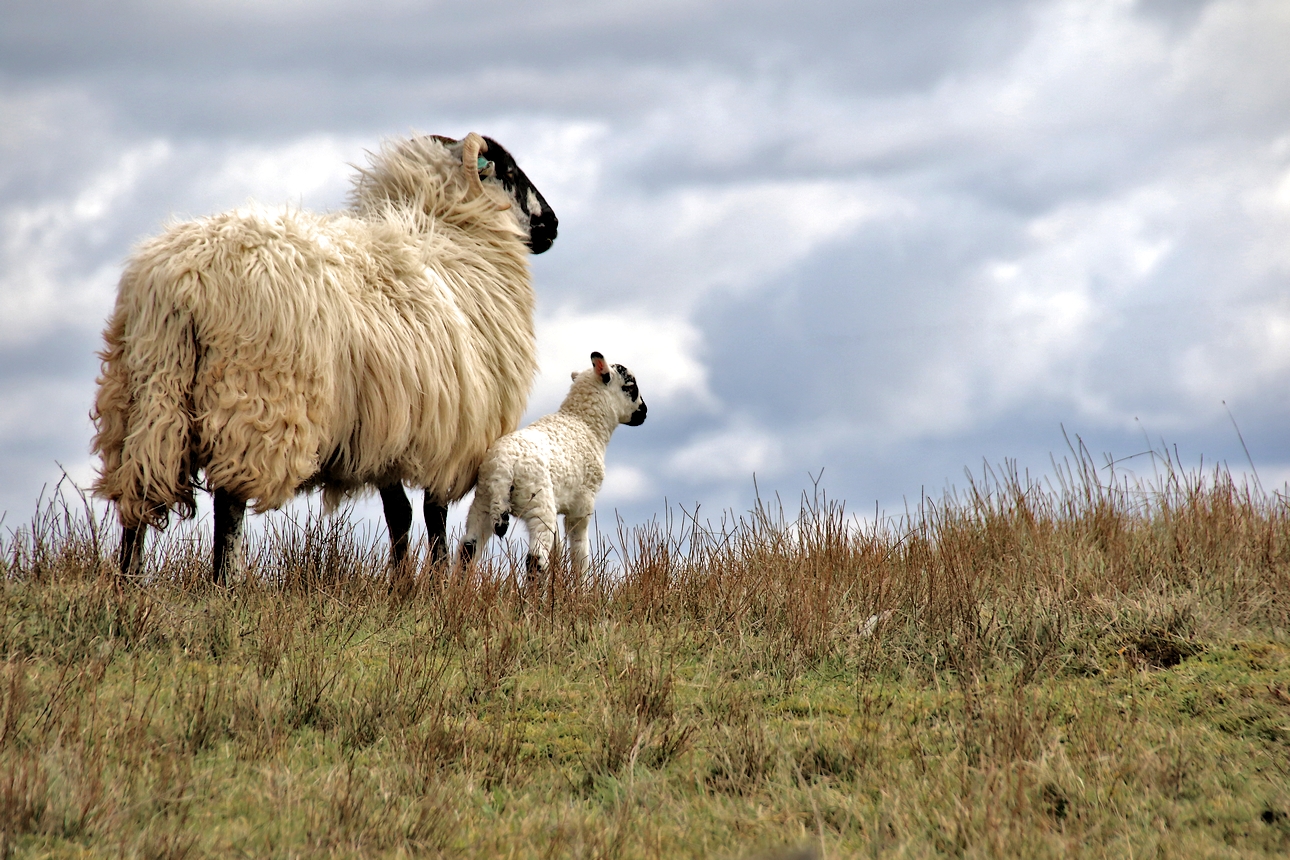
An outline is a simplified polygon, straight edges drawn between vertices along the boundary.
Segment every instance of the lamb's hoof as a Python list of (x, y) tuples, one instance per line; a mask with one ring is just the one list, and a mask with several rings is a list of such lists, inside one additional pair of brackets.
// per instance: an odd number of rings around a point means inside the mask
[(510, 516), (509, 512), (504, 512), (493, 526), (494, 534), (498, 537), (504, 537), (509, 529), (510, 520)]
[(545, 567), (537, 557), (530, 555), (526, 561), (526, 573), (522, 591), (526, 599), (535, 599), (540, 600), (544, 595), (547, 578), (547, 572)]

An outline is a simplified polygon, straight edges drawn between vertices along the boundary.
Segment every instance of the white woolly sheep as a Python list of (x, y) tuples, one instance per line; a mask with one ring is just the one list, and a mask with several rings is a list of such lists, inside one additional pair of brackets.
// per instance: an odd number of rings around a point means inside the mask
[(423, 487), (433, 557), (444, 557), (446, 506), (468, 492), (491, 442), (518, 426), (536, 370), (532, 292), (527, 256), (547, 250), (557, 234), (557, 217), (503, 147), (474, 133), (460, 141), (432, 135), (385, 143), (355, 179), (349, 210), (330, 214), (250, 208), (179, 223), (137, 247), (121, 278), (116, 304), (104, 334), (103, 370), (92, 416), (98, 429), (92, 445), (103, 461), (94, 492), (116, 504), (123, 529), (120, 563), (123, 574), (140, 571), (146, 526), (165, 527), (171, 510), (190, 518), (199, 471), (215, 497), (215, 580), (225, 582), (240, 564), (241, 529), (247, 502), (258, 512), (278, 508), (299, 491), (321, 486), (328, 507), (370, 484), (380, 487), (396, 568), (406, 555), (412, 513), (401, 483)]
[(600, 352), (592, 352), (592, 369), (572, 373), (573, 383), (558, 411), (494, 442), (481, 466), (460, 555), (465, 564), (484, 548), (491, 534), (505, 535), (511, 512), (525, 521), (529, 536), (528, 563), (529, 586), (541, 583), (547, 572), (549, 556), (557, 536), (556, 515), (564, 515), (572, 570), (577, 579), (589, 565), (589, 527), (596, 495), (603, 482), (605, 449), (616, 426), (640, 426), (648, 413), (634, 377), (622, 364), (608, 365)]

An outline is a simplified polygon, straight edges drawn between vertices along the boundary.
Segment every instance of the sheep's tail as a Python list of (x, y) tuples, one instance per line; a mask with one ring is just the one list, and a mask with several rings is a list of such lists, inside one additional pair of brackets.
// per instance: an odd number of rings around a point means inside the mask
[(149, 279), (140, 279), (137, 273), (128, 269), (122, 278), (117, 304), (104, 336), (106, 345), (101, 353), (102, 373), (91, 417), (97, 427), (91, 449), (101, 457), (101, 469), (93, 488), (95, 494), (116, 503), (122, 524), (129, 527), (145, 524), (164, 529), (171, 509), (187, 519), (195, 513), (193, 482), (193, 418), (192, 393), (197, 361), (197, 349), (191, 318), (179, 309), (165, 305)]

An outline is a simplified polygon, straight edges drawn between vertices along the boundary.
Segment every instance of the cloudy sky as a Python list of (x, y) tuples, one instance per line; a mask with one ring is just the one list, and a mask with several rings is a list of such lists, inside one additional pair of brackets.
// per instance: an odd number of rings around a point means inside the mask
[(1290, 3), (1185, 0), (736, 2), (685, 0), (435, 3), (424, 0), (130, 0), (114, 4), (8, 0), (0, 10), (0, 506), (8, 529), (30, 516), (42, 488), (66, 472), (83, 485), (92, 479), (89, 418), (101, 328), (130, 247), (168, 221), (256, 201), (341, 208), (353, 168), (384, 137), (414, 132), (491, 134), (512, 151), (561, 218), (560, 240), (534, 263), (542, 373), (530, 402), (533, 416), (552, 409), (593, 348), (634, 370), (651, 409), (648, 423), (616, 433), (600, 513), (639, 523), (673, 504), (747, 510), (756, 484), (793, 502), (823, 468), (821, 486), (859, 512), (904, 510), (904, 500), (964, 483), (964, 469), (1010, 459), (1040, 474), (1077, 434), (1099, 458), (1175, 446), (1185, 462), (1246, 464), (1235, 420), (1265, 485), (1282, 486), (1290, 469), (1290, 79)]

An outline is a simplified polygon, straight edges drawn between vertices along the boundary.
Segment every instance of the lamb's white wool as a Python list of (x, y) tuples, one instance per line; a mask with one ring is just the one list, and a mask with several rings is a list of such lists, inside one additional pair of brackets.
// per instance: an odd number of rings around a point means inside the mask
[(573, 572), (579, 578), (589, 565), (589, 527), (596, 495), (604, 479), (604, 456), (611, 434), (620, 423), (636, 427), (646, 419), (647, 407), (630, 372), (621, 365), (608, 365), (599, 352), (591, 353), (592, 368), (574, 374), (572, 387), (557, 412), (543, 417), (523, 429), (498, 439), (491, 447), (480, 470), (476, 493), (468, 515), (461, 556), (466, 563), (486, 545), (491, 533), (505, 534), (511, 512), (524, 520), (529, 534), (529, 577), (543, 579), (557, 534), (556, 514), (564, 515)]
[[(165, 527), (170, 509), (192, 515), (196, 473), (239, 505), (249, 501), (259, 513), (280, 506), (301, 489), (321, 485), (329, 506), (367, 484), (410, 483), (445, 504), (467, 493), (491, 442), (518, 425), (536, 369), (528, 254), (550, 246), (556, 222), (504, 149), (473, 134), (463, 141), (423, 136), (386, 144), (355, 180), (350, 210), (332, 214), (249, 208), (176, 224), (137, 248), (121, 279), (116, 305), (105, 332), (103, 369), (93, 415), (98, 430), (92, 445), (103, 461), (94, 492), (115, 502), (124, 528)], [(510, 173), (492, 180), (499, 166)]]

